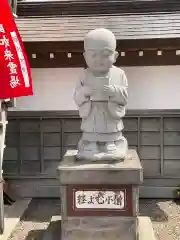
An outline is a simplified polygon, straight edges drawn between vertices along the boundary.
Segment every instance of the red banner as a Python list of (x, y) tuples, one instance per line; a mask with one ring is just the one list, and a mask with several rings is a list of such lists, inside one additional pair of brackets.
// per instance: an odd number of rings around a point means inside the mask
[(11, 10), (9, 5), (8, 0), (0, 0), (0, 99), (12, 98), (31, 95), (33, 94), (32, 87), (32, 79), (31, 75), (30, 68), (27, 57), (25, 53), (23, 44), (19, 33), (16, 26)]

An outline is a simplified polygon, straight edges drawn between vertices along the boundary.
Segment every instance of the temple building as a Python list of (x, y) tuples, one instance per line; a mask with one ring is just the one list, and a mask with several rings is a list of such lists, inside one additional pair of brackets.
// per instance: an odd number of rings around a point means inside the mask
[(77, 109), (72, 97), (76, 81), (85, 67), (85, 62), (83, 58), (83, 40), (86, 33), (90, 30), (101, 27), (111, 30), (116, 36), (119, 55), (116, 65), (122, 68), (126, 73), (129, 84), (128, 94), (129, 92), (128, 108), (124, 123), (125, 127), (124, 134), (127, 138), (129, 143), (129, 148), (137, 149), (140, 158), (144, 169), (144, 183), (140, 190), (140, 196), (150, 198), (164, 198), (173, 197), (174, 191), (180, 183), (180, 93), (180, 0), (161, 1), (135, 0), (126, 1), (118, 0), (114, 1), (98, 0), (58, 0), (54, 1), (22, 0), (17, 2), (16, 12), (17, 16), (16, 22), (25, 46), (32, 70), (34, 94), (32, 97), (24, 97), (17, 99), (16, 106), (9, 109), (8, 114), (8, 122), (6, 138), (6, 146), (3, 165), (4, 175), (18, 195), (24, 197), (59, 197), (59, 184), (56, 178), (56, 169), (66, 150), (75, 149), (80, 136), (80, 121)]

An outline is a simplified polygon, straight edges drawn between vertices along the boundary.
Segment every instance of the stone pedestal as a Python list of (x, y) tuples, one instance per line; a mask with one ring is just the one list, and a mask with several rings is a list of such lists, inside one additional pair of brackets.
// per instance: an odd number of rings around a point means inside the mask
[(61, 240), (138, 240), (138, 235), (137, 228), (138, 223), (139, 203), (139, 186), (142, 182), (143, 178), (143, 173), (141, 164), (136, 151), (130, 150), (127, 157), (124, 162), (89, 163), (86, 161), (77, 161), (76, 158), (77, 151), (67, 151), (62, 162), (58, 168), (58, 176), (60, 180), (61, 209), (62, 223), (61, 228), (62, 236)]

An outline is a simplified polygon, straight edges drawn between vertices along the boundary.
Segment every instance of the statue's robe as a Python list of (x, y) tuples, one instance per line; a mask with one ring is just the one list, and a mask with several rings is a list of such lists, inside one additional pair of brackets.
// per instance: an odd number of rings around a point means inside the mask
[[(121, 119), (125, 114), (125, 108), (127, 101), (128, 96), (127, 91), (128, 83), (124, 71), (119, 68), (113, 66), (110, 70), (108, 75), (105, 80), (103, 85), (101, 77), (100, 79), (93, 76), (89, 69), (86, 69), (82, 78), (78, 82), (75, 91), (74, 95), (74, 99), (79, 108), (79, 112), (81, 119), (82, 117), (81, 129), (83, 132), (83, 139), (87, 140), (104, 141), (110, 141), (119, 140), (122, 136), (121, 132), (124, 127)], [(83, 89), (84, 86), (87, 86), (99, 89), (99, 93), (103, 93), (95, 97), (89, 97), (85, 96)], [(111, 96), (107, 98), (107, 93), (103, 91), (103, 86), (108, 84), (114, 86), (114, 91)]]

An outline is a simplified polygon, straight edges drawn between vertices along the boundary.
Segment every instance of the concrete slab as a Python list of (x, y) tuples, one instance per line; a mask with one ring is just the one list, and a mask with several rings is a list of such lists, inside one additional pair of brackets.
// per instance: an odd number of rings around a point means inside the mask
[(28, 207), (28, 206), (31, 201), (31, 199), (23, 199), (25, 200), (20, 200), (16, 201), (13, 205), (5, 207), (5, 229), (3, 234), (1, 235), (0, 236), (0, 240), (6, 240), (8, 239), (15, 228), (17, 224), (20, 220), (21, 217), (25, 211)]
[(154, 232), (152, 223), (149, 217), (140, 216), (142, 217), (138, 217), (138, 227), (139, 239), (137, 240), (156, 240), (156, 238)]

